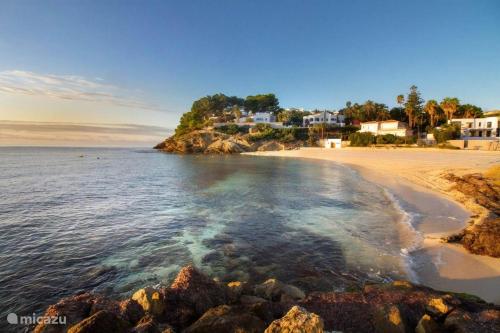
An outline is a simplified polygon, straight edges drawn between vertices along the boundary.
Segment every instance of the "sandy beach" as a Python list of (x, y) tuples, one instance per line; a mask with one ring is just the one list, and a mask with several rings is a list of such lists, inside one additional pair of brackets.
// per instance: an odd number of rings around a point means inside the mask
[(493, 166), (500, 164), (500, 153), (489, 151), (475, 151), (405, 148), (344, 148), (339, 150), (318, 148), (304, 148), (297, 150), (246, 153), (250, 155), (317, 159), (333, 161), (351, 166), (360, 172), (363, 177), (388, 189), (396, 198), (417, 211), (420, 216), (416, 229), (423, 237), (422, 246), (413, 253), (415, 258), (419, 258), (418, 269), (415, 277), (418, 282), (437, 289), (474, 294), (490, 302), (500, 303), (500, 259), (484, 256), (470, 254), (461, 245), (442, 243), (439, 238), (462, 229), (474, 215), (476, 222), (486, 215), (486, 210), (459, 192), (450, 190), (452, 184), (443, 178), (442, 174), (451, 173), (459, 175), (484, 171)]

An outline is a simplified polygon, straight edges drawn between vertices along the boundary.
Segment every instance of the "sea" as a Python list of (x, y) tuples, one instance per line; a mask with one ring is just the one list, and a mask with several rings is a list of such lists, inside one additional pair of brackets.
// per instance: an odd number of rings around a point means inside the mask
[(169, 285), (183, 265), (193, 264), (211, 277), (223, 282), (243, 281), (257, 284), (273, 277), (307, 291), (344, 290), (360, 287), (367, 281), (389, 281), (395, 279), (415, 279), (411, 263), (411, 251), (419, 237), (412, 225), (411, 212), (406, 211), (387, 190), (362, 178), (355, 169), (334, 162), (236, 155), (173, 155), (149, 149), (57, 148), (0, 147), (0, 318), (0, 332), (8, 329), (5, 319), (10, 312), (19, 315), (42, 314), (47, 307), (62, 298), (85, 290), (118, 298), (128, 297), (141, 287)]

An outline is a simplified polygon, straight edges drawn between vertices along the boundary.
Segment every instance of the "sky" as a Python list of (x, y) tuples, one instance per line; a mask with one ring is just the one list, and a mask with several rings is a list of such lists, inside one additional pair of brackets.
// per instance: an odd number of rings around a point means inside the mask
[(476, 104), (486, 110), (500, 109), (500, 0), (367, 1), (351, 0), (306, 1), (206, 0), (166, 1), (73, 1), (1, 0), (0, 5), (0, 145), (129, 145), (148, 146), (170, 134), (182, 113), (188, 111), (193, 101), (205, 95), (219, 93), (242, 96), (271, 92), (276, 94), (282, 107), (291, 107), (340, 109), (349, 101), (361, 103), (370, 99), (393, 107), (397, 94), (406, 93), (411, 85), (417, 85), (424, 99), (441, 99), (447, 96), (456, 96), (464, 103)]

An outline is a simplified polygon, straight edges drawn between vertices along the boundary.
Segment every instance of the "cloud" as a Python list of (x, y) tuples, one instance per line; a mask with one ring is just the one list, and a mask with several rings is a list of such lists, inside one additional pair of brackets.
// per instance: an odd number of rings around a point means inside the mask
[(92, 124), (70, 123), (46, 122), (4, 121), (0, 121), (0, 146), (19, 145), (50, 146), (144, 146), (151, 147), (173, 133), (172, 129), (157, 126), (153, 126), (132, 124)]
[(39, 74), (27, 71), (15, 70), (8, 70), (6, 71), (0, 71), (0, 93), (15, 95), (36, 96), (43, 96), (56, 99), (82, 101), (102, 103), (116, 106), (157, 111), (163, 111), (156, 105), (145, 102), (137, 98), (131, 97), (131, 93), (116, 86), (104, 83), (104, 79), (98, 78), (90, 80), (80, 76), (68, 75)]

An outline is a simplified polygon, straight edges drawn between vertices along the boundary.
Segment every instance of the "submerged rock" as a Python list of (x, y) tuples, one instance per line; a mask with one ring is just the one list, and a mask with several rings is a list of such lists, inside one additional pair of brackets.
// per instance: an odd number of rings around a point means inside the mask
[(274, 300), (275, 301), (283, 299), (284, 301), (295, 300), (299, 300), (305, 298), (305, 293), (297, 287), (291, 285), (285, 284), (275, 279), (269, 279), (262, 284), (255, 286), (255, 294), (260, 297), (270, 300)]
[(305, 333), (322, 333), (324, 326), (323, 321), (318, 315), (309, 312), (303, 308), (297, 306), (293, 306), (288, 312), (285, 316), (280, 319), (273, 321), (270, 325), (265, 331), (265, 333), (286, 333), (290, 332)]

